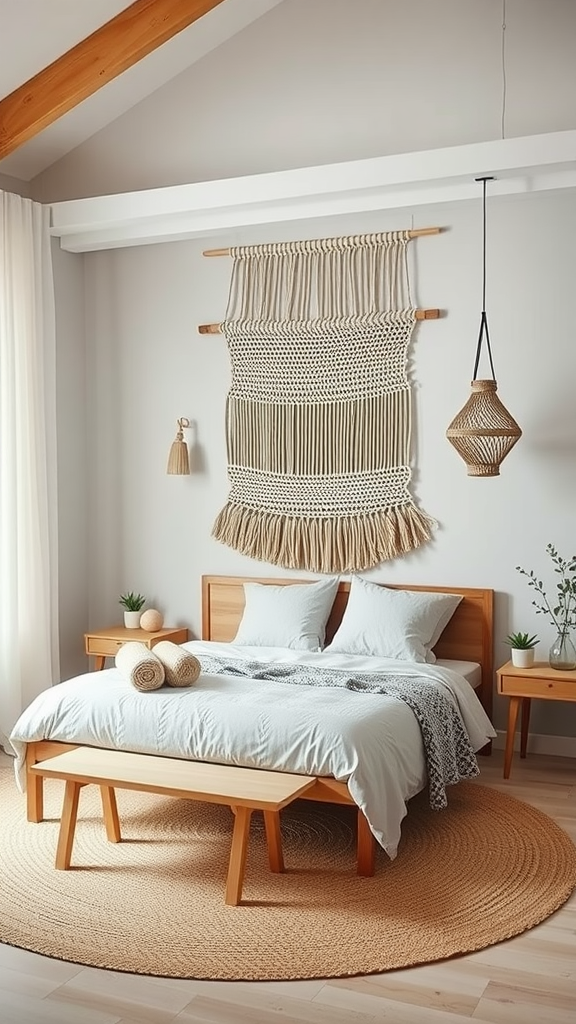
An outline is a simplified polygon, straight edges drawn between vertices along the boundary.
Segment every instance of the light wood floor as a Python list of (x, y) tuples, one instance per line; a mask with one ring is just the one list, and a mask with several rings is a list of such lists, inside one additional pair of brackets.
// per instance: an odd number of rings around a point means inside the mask
[[(546, 922), (518, 937), (474, 954), (439, 964), (355, 979), (280, 983), (200, 982), (147, 978), (80, 967), (0, 945), (0, 1019), (3, 1024), (223, 1024), (395, 1024), (458, 1024), (469, 1020), (509, 1024), (572, 1024), (576, 1019), (576, 894)], [(510, 781), (502, 780), (502, 752), (496, 751), (491, 758), (481, 758), (481, 783), (500, 788), (546, 812), (576, 840), (576, 760), (532, 755), (522, 762), (515, 757)]]

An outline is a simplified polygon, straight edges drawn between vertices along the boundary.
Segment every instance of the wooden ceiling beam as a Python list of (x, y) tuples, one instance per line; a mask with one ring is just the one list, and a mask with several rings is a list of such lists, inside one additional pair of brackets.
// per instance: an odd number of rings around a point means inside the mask
[(132, 4), (0, 101), (0, 160), (8, 155), (106, 84), (218, 5), (224, 0), (136, 0)]

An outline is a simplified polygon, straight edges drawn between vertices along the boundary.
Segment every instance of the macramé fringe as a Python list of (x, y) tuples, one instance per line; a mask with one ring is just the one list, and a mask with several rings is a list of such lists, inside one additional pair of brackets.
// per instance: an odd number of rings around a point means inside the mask
[(412, 550), (429, 540), (436, 521), (412, 504), (408, 504), (377, 512), (337, 518), (290, 517), (256, 510), (244, 506), (227, 503), (219, 514), (213, 526), (212, 535), (222, 543), (252, 558), (290, 569), (301, 569), (323, 573), (349, 573), (367, 569)]

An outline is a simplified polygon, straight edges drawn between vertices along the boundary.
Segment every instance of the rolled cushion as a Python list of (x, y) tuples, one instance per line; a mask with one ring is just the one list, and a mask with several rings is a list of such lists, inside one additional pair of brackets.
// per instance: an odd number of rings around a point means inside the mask
[(185, 687), (193, 685), (199, 677), (201, 670), (200, 662), (191, 652), (187, 651), (180, 646), (170, 641), (161, 641), (154, 646), (154, 653), (160, 660), (164, 669), (166, 682), (171, 686), (178, 687)]
[(143, 642), (130, 641), (123, 644), (119, 649), (115, 657), (115, 663), (120, 672), (140, 691), (150, 691), (160, 688), (165, 680), (165, 672), (163, 664), (153, 651), (148, 648)]

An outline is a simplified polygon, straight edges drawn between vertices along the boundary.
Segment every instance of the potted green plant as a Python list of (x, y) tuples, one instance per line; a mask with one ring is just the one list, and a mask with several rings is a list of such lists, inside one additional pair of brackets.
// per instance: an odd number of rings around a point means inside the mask
[(556, 631), (556, 638), (550, 649), (549, 656), (549, 663), (552, 668), (559, 670), (572, 670), (576, 668), (576, 650), (570, 634), (576, 627), (576, 554), (567, 559), (562, 558), (552, 544), (547, 544), (546, 551), (552, 560), (555, 574), (561, 578), (557, 581), (555, 598), (549, 600), (542, 582), (532, 570), (528, 571), (517, 565), (516, 570), (527, 578), (529, 587), (535, 590), (541, 600), (532, 602), (538, 614), (545, 614)]
[(142, 594), (132, 592), (128, 592), (120, 596), (119, 602), (124, 608), (124, 622), (126, 628), (139, 628), (141, 611), (146, 599)]
[(533, 666), (534, 660), (535, 647), (539, 642), (539, 638), (535, 635), (531, 636), (527, 633), (518, 632), (507, 635), (506, 640), (511, 649), (511, 657), (513, 665), (524, 668), (529, 668)]

